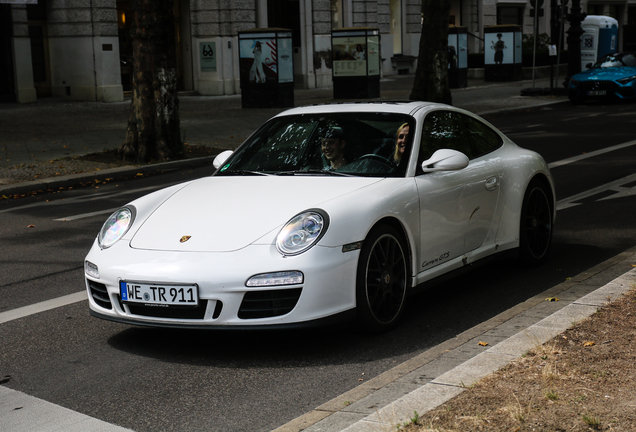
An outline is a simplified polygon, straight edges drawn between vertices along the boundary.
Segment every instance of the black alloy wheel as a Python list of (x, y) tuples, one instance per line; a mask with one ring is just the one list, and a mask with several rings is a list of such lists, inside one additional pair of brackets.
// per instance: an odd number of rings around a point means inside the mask
[(373, 229), (369, 234), (363, 245), (358, 266), (356, 295), (357, 305), (358, 322), (365, 330), (377, 333), (391, 329), (396, 325), (403, 312), (405, 300), (410, 284), (408, 252), (401, 235), (392, 227), (383, 225)]
[(553, 211), (546, 187), (541, 182), (533, 181), (529, 186), (524, 197), (521, 214), (520, 227), (520, 257), (526, 264), (535, 265), (542, 263), (546, 258), (552, 242), (553, 222)]

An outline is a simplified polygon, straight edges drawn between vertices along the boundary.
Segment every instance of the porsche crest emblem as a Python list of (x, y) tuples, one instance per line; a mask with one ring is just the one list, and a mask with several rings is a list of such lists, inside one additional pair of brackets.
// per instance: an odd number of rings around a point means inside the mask
[(184, 243), (188, 241), (191, 237), (192, 236), (183, 236), (182, 238), (181, 236), (180, 243)]

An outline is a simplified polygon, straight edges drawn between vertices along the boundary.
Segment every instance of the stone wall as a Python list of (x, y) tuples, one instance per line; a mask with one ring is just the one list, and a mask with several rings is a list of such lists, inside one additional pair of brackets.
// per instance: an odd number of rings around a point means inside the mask
[(239, 31), (248, 30), (257, 27), (256, 4), (254, 0), (192, 0), (191, 3), (192, 36), (202, 38), (225, 37), (236, 36)]

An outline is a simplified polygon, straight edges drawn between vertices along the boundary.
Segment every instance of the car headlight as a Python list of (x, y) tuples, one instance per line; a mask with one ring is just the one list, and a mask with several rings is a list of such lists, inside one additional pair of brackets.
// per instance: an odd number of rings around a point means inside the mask
[(636, 75), (632, 75), (634, 76), (631, 76), (623, 78), (617, 80), (617, 82), (624, 85), (627, 84), (632, 81), (636, 80)]
[(299, 214), (294, 217), (288, 222), (278, 234), (276, 242), (277, 250), (284, 256), (301, 254), (311, 248), (325, 234), (329, 221), (328, 216), (323, 211), (311, 209)]
[(575, 88), (580, 82), (579, 80), (571, 79), (570, 80), (570, 85), (574, 86)]
[(127, 206), (129, 207), (124, 207), (114, 212), (106, 221), (99, 232), (98, 239), (99, 246), (103, 249), (109, 248), (115, 243), (128, 231), (134, 220), (136, 212), (134, 206)]

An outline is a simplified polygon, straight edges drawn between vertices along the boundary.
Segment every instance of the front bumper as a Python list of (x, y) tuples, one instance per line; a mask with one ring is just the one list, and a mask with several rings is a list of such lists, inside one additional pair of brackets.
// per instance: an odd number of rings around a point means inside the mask
[[(99, 277), (85, 275), (91, 314), (100, 318), (131, 324), (170, 327), (221, 327), (226, 328), (265, 327), (283, 327), (321, 323), (334, 317), (339, 317), (355, 309), (355, 280), (359, 251), (343, 253), (342, 248), (314, 247), (303, 254), (291, 257), (282, 257), (273, 245), (253, 245), (238, 251), (223, 253), (154, 251), (131, 249), (127, 242), (121, 242), (103, 251), (95, 244), (85, 259), (98, 267)], [(123, 302), (118, 291), (121, 280), (159, 284), (197, 284), (199, 292), (199, 306), (192, 308), (181, 308), (148, 306)], [(259, 274), (292, 270), (301, 271), (305, 277), (302, 284), (281, 286), (247, 287), (246, 282), (250, 277)]]
[(623, 100), (630, 100), (636, 98), (636, 88), (632, 85), (621, 85), (613, 81), (583, 81), (576, 85), (577, 86), (571, 85), (568, 89), (568, 96), (570, 100), (594, 99), (613, 98)]

